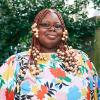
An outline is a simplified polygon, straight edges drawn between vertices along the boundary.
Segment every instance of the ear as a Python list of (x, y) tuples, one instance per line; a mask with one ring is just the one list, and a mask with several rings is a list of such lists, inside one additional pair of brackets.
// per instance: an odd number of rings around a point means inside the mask
[(38, 23), (33, 23), (31, 28), (34, 29), (32, 28), (36, 28), (37, 24)]

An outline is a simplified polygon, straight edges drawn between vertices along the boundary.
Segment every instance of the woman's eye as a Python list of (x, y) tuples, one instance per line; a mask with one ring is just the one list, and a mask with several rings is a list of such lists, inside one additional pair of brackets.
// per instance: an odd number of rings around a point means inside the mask
[(61, 24), (57, 24), (51, 25), (48, 23), (41, 23), (40, 25), (41, 27), (49, 29), (50, 28), (53, 26), (55, 29), (62, 29), (62, 25)]
[(51, 26), (47, 23), (41, 23), (40, 25), (43, 27), (48, 27)]
[(56, 23), (55, 28), (62, 28), (62, 25), (58, 24), (57, 25)]

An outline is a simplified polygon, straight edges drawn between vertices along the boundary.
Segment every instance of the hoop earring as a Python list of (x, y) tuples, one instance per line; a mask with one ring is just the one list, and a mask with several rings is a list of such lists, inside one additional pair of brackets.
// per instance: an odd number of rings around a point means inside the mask
[(63, 33), (62, 40), (62, 41), (66, 41), (64, 40), (68, 39), (68, 33), (66, 29)]
[(35, 23), (32, 25), (32, 32), (33, 32), (35, 37), (38, 38), (39, 36), (38, 30), (36, 26), (38, 25)]

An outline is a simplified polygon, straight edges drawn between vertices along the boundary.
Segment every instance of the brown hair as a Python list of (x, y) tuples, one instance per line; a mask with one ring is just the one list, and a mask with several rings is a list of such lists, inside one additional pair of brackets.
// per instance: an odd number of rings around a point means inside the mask
[[(60, 13), (55, 9), (46, 9), (48, 8), (41, 10), (36, 16), (34, 20), (34, 23), (38, 24), (36, 25), (38, 26), (41, 22), (44, 17), (50, 12), (54, 12), (58, 17), (61, 22), (61, 23), (63, 27), (63, 32), (65, 29), (65, 25), (62, 17)], [(34, 37), (34, 33), (33, 35), (32, 38), (32, 48), (33, 46), (36, 47), (40, 52), (40, 48), (38, 40)], [(65, 44), (66, 43), (62, 43), (60, 44), (61, 46)], [(63, 41), (62, 40), (62, 42), (63, 42)], [(58, 45), (58, 47), (59, 47), (59, 46)]]
[(44, 9), (40, 11), (36, 16), (34, 20), (35, 23), (40, 24), (43, 18), (50, 12), (52, 12), (56, 14), (61, 22), (61, 23), (64, 29), (64, 27), (65, 27), (63, 19), (60, 13), (55, 9)]
[[(59, 59), (60, 57), (63, 61), (63, 64), (64, 66), (65, 64), (65, 68), (63, 65), (63, 67), (63, 68), (66, 72), (70, 72), (71, 71), (75, 73), (78, 71), (77, 58), (76, 60), (74, 55), (78, 55), (74, 52), (72, 51), (71, 50), (68, 46), (69, 45), (64, 44), (66, 43), (62, 41), (58, 46), (57, 49), (59, 49), (59, 52), (57, 52)], [(20, 74), (19, 72), (18, 77), (17, 79), (19, 84), (19, 87), (22, 81), (21, 79), (20, 81), (20, 77), (25, 77), (26, 72), (23, 70), (27, 68), (29, 69), (31, 74), (33, 75), (37, 75), (42, 71), (38, 68), (37, 63), (37, 59), (39, 55), (39, 52), (36, 51), (39, 51), (41, 48), (38, 41), (34, 36), (33, 34), (32, 39), (32, 44), (31, 48), (32, 46), (30, 58), (27, 66), (27, 63), (25, 67), (24, 65), (20, 70)], [(46, 14), (52, 11), (55, 13), (56, 13), (56, 14), (60, 20), (63, 26), (63, 29), (65, 29), (64, 21), (63, 20), (61, 14), (54, 9), (44, 9), (40, 11), (37, 15), (34, 20), (34, 23), (37, 23), (37, 26), (45, 16)]]
[[(74, 69), (74, 64), (76, 66), (75, 62), (77, 62), (75, 58), (72, 56), (74, 52), (73, 51), (69, 52), (69, 48), (67, 44), (66, 43), (67, 39), (66, 41), (61, 41), (59, 45), (57, 46), (57, 50), (58, 48), (60, 52), (57, 52), (59, 58), (61, 58), (65, 64), (67, 61), (69, 68), (70, 66), (73, 67)], [(41, 23), (42, 19), (47, 15), (45, 14), (49, 14), (48, 13), (53, 11), (58, 17), (61, 22), (61, 23), (63, 27), (63, 32), (65, 29), (65, 25), (63, 19), (61, 15), (57, 10), (53, 9), (44, 9), (40, 11), (36, 16), (34, 20), (34, 23), (38, 24), (37, 25), (37, 26)], [(31, 48), (32, 46), (31, 59), (32, 63), (34, 63), (34, 64), (37, 68), (37, 63), (36, 59), (37, 61), (37, 55), (38, 57), (39, 53), (37, 53), (37, 49), (40, 53), (41, 49), (38, 39), (37, 40), (35, 36), (34, 38), (34, 34), (32, 37), (32, 44)], [(34, 49), (35, 46), (36, 49)], [(70, 69), (73, 70), (72, 68)]]

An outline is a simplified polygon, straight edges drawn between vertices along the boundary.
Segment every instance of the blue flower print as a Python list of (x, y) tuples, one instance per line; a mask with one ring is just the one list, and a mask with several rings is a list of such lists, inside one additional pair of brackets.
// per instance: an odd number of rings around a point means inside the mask
[(74, 87), (69, 88), (69, 93), (67, 94), (68, 100), (79, 100), (81, 97), (81, 93), (79, 91), (78, 87), (74, 86)]
[(24, 94), (28, 94), (30, 91), (31, 90), (30, 85), (28, 81), (25, 81), (21, 86), (21, 92)]

